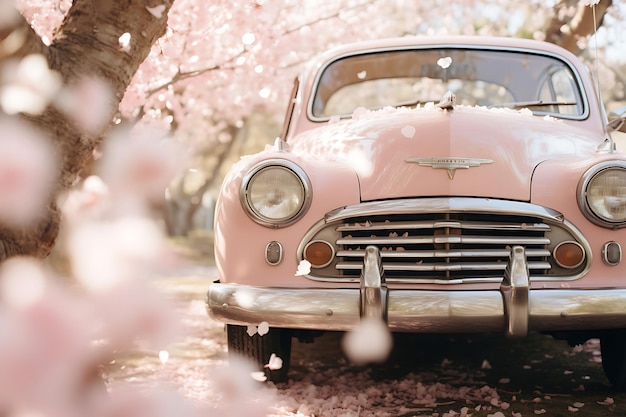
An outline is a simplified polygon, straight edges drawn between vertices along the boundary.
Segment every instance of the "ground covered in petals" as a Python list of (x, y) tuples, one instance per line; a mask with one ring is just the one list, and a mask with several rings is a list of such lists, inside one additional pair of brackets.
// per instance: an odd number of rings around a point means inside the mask
[(312, 344), (294, 343), (289, 382), (278, 384), (253, 382), (248, 368), (229, 365), (223, 326), (209, 319), (204, 308), (204, 291), (216, 273), (210, 265), (190, 265), (178, 274), (157, 279), (154, 284), (175, 300), (186, 334), (180, 341), (159, 351), (142, 349), (121, 356), (106, 367), (107, 386), (111, 392), (131, 386), (150, 392), (160, 386), (178, 392), (209, 416), (247, 417), (251, 416), (332, 417), (436, 416), (441, 417), (468, 416), (480, 417), (561, 416), (577, 415), (592, 416), (622, 416), (626, 414), (626, 394), (614, 392), (607, 383), (601, 368), (598, 342), (594, 340), (575, 348), (544, 335), (534, 335), (522, 341), (511, 341), (500, 335), (395, 335), (391, 357), (383, 364), (364, 366), (352, 365), (341, 351), (342, 333), (327, 333)]

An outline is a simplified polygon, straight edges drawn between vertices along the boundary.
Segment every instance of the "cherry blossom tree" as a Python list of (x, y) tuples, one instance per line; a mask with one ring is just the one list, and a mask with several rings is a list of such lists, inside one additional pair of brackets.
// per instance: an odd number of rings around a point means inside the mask
[[(19, 66), (19, 59), (35, 55), (43, 57), (53, 72), (44, 82), (41, 72), (2, 80), (5, 91), (16, 85), (36, 92), (34, 101), (44, 108), (25, 111), (10, 104), (24, 101), (3, 93), (4, 113), (27, 113), (21, 117), (45, 133), (58, 154), (57, 179), (48, 194), (48, 208), (35, 224), (7, 227), (5, 222), (0, 234), (0, 260), (19, 253), (45, 257), (50, 251), (58, 234), (59, 212), (54, 203), (58, 194), (71, 188), (91, 161), (106, 132), (113, 127), (149, 126), (167, 131), (197, 150), (196, 167), (201, 171), (213, 171), (240, 149), (232, 143), (251, 118), (260, 113), (277, 124), (285, 108), (291, 81), (305, 62), (321, 51), (335, 44), (365, 39), (416, 34), (463, 34), (519, 36), (551, 40), (574, 50), (584, 48), (585, 41), (610, 10), (612, 0), (602, 0), (592, 8), (578, 0), (561, 0), (554, 4), (540, 0), (529, 0), (514, 4), (501, 0), (480, 1), (468, 0), (446, 4), (397, 0), (346, 0), (322, 3), (309, 0), (245, 0), (200, 2), (196, 0), (144, 0), (135, 2), (104, 0), (18, 0), (16, 5), (21, 14), (16, 14), (11, 0), (2, 0), (0, 64)], [(201, 191), (217, 183), (209, 176)]]
[[(51, 144), (57, 156), (56, 163), (46, 175), (55, 179), (47, 191), (37, 190), (46, 202), (47, 209), (43, 210), (29, 223), (12, 224), (3, 218), (0, 234), (0, 259), (22, 254), (44, 257), (50, 253), (59, 230), (60, 213), (55, 202), (57, 195), (71, 188), (96, 149), (138, 67), (149, 54), (152, 46), (166, 31), (168, 10), (173, 1), (150, 1), (76, 0), (71, 2), (34, 2), (23, 5), (31, 13), (53, 17), (50, 22), (56, 22), (54, 36), (39, 35), (22, 15), (18, 14), (8, 0), (0, 2), (2, 19), (0, 27), (0, 60), (4, 75), (2, 82), (2, 102), (3, 118), (13, 117), (37, 136)], [(6, 172), (3, 166), (3, 178), (21, 175), (22, 187), (35, 183), (36, 179), (27, 172)], [(13, 130), (1, 136), (21, 136)], [(54, 19), (55, 13), (63, 16), (62, 20)], [(26, 156), (15, 165), (25, 164)], [(4, 194), (3, 203), (8, 203), (8, 197)], [(8, 124), (3, 122), (2, 129)]]

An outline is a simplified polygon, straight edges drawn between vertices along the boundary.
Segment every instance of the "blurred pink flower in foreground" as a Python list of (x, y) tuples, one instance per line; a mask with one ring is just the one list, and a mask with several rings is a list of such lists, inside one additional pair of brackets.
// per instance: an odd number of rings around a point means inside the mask
[(0, 222), (10, 226), (26, 226), (38, 220), (44, 212), (57, 176), (57, 155), (54, 149), (38, 131), (15, 119), (0, 118)]
[(222, 401), (217, 405), (220, 412), (219, 416), (228, 417), (263, 417), (267, 416), (272, 399), (272, 395), (270, 391), (260, 389), (259, 380), (255, 379), (257, 372), (254, 365), (242, 357), (229, 356), (230, 366), (218, 369), (211, 377), (215, 385), (222, 393)]
[(391, 350), (393, 343), (391, 334), (386, 324), (382, 320), (374, 318), (364, 318), (355, 329), (345, 335), (342, 342), (343, 349), (346, 355), (353, 363), (357, 364), (380, 363), (386, 360)]
[(68, 229), (67, 245), (73, 273), (78, 281), (87, 289), (92, 292), (105, 291), (121, 283), (136, 280), (142, 280), (154, 275), (162, 268), (168, 266), (168, 253), (162, 231), (152, 220), (140, 217), (124, 217), (124, 218), (82, 223), (79, 227)]
[(98, 353), (92, 344), (92, 316), (89, 308), (77, 294), (59, 285), (55, 277), (45, 271), (37, 261), (23, 258), (15, 258), (4, 262), (0, 270), (0, 292), (2, 296), (0, 309), (0, 410), (19, 410), (23, 408), (44, 412), (46, 416), (63, 415), (69, 417), (80, 414), (83, 400), (87, 401), (88, 393), (95, 391), (105, 392), (103, 383), (93, 378), (99, 363)]
[(131, 203), (136, 202), (149, 203), (162, 200), (165, 194), (165, 190), (174, 177), (181, 172), (185, 163), (185, 152), (179, 143), (156, 132), (147, 130), (136, 136), (118, 134), (107, 139), (103, 151), (106, 156), (102, 158), (98, 167), (98, 173), (109, 188), (113, 198), (118, 199), (120, 204), (129, 204), (128, 208), (132, 210)]
[(47, 58), (39, 54), (33, 54), (6, 64), (1, 72), (0, 87), (0, 105), (6, 114), (12, 115), (20, 113), (26, 113), (34, 115), (41, 114), (53, 100), (60, 90), (62, 85), (61, 77), (58, 73), (49, 69)]
[(60, 92), (55, 101), (55, 105), (69, 117), (74, 120), (82, 131), (92, 134), (97, 134), (110, 123), (114, 112), (116, 108), (112, 90), (110, 86), (100, 78), (90, 77), (79, 79), (72, 87), (66, 87)]
[(79, 187), (71, 190), (59, 199), (58, 204), (61, 208), (66, 220), (75, 226), (86, 221), (92, 221), (104, 218), (112, 203), (109, 197), (109, 191), (107, 185), (98, 176), (92, 175), (83, 180)]

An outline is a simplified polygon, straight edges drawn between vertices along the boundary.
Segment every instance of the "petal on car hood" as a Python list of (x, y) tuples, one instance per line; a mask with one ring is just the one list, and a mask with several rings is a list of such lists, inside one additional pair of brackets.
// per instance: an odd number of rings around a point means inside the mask
[(351, 119), (333, 122), (316, 129), (310, 130), (290, 140), (292, 152), (311, 158), (339, 161), (351, 165), (359, 176), (362, 200), (426, 196), (475, 196), (529, 201), (530, 197), (531, 179), (534, 168), (544, 160), (579, 157), (593, 153), (601, 138), (594, 137), (589, 132), (575, 127), (574, 123), (547, 117), (533, 116), (528, 110), (492, 109), (477, 107), (459, 106), (450, 111), (428, 106), (416, 109), (384, 109), (376, 111), (357, 110)]

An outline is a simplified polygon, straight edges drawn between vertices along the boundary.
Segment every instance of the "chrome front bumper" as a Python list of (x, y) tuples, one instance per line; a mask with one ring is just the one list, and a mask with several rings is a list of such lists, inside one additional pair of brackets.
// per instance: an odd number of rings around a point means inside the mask
[(372, 246), (367, 248), (359, 289), (297, 289), (256, 287), (217, 283), (210, 286), (206, 298), (207, 310), (212, 318), (226, 323), (244, 325), (268, 322), (271, 327), (302, 329), (348, 331), (354, 329), (363, 317), (377, 317), (387, 322), (389, 329), (395, 332), (446, 333), (502, 332), (513, 337), (525, 336), (529, 331), (554, 331), (626, 328), (626, 289), (530, 289), (528, 270), (523, 247), (514, 246), (499, 290), (457, 291), (387, 289), (378, 249)]

